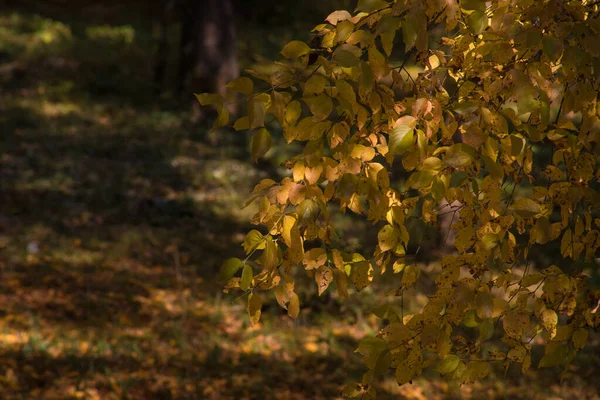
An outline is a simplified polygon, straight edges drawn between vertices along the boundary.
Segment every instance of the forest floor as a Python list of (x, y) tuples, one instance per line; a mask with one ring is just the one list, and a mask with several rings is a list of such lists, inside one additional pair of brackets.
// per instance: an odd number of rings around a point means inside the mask
[[(370, 311), (387, 299), (377, 291), (367, 290), (342, 303), (333, 295), (316, 296), (316, 290), (302, 293), (303, 308), (297, 321), (290, 320), (271, 297), (265, 297), (261, 324), (251, 328), (245, 312), (245, 302), (235, 294), (224, 295), (214, 279), (224, 258), (243, 255), (241, 245), (252, 211), (241, 207), (254, 185), (268, 173), (250, 162), (244, 136), (209, 134), (187, 122), (186, 114), (169, 105), (168, 99), (154, 101), (146, 67), (150, 63), (143, 36), (130, 26), (87, 25), (82, 27), (25, 13), (0, 12), (0, 399), (336, 399), (345, 384), (362, 376), (360, 356), (353, 352), (360, 338), (377, 331), (381, 323)], [(381, 399), (600, 399), (599, 358), (596, 338), (568, 369), (561, 383), (559, 370), (501, 371), (476, 385), (457, 387), (432, 374), (399, 388), (392, 378), (377, 383)], [(343, 237), (358, 247), (368, 226), (348, 219)]]

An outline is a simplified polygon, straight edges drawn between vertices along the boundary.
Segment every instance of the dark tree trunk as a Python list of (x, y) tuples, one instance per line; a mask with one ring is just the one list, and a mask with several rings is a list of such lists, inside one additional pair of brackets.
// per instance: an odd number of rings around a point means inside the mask
[(169, 16), (171, 15), (175, 0), (165, 1), (164, 7), (157, 10), (159, 23), (159, 33), (160, 35), (156, 57), (154, 72), (154, 80), (157, 93), (163, 92), (164, 88), (167, 71), (169, 56), (169, 42), (168, 38), (169, 34)]
[[(236, 51), (236, 32), (232, 0), (182, 0), (180, 59), (177, 77), (178, 91), (184, 101), (192, 101), (193, 93), (214, 92), (225, 94), (225, 84), (239, 75)], [(197, 120), (200, 116), (199, 109), (195, 104), (194, 116)]]

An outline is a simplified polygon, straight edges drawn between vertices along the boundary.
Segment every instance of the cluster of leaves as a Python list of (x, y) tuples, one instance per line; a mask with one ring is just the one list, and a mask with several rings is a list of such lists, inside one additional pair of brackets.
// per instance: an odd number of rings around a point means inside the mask
[[(388, 324), (376, 336), (364, 340), (357, 349), (369, 370), (359, 384), (347, 386), (344, 396), (375, 396), (372, 379), (393, 369), (400, 386), (412, 380), (428, 367), (464, 384), (487, 376), (490, 363), (519, 364), (524, 372), (532, 365), (531, 344), (536, 336), (545, 342), (545, 355), (537, 362), (540, 367), (566, 366), (586, 343), (588, 330), (600, 325), (600, 313), (596, 313), (600, 293), (590, 289), (583, 270), (564, 266), (597, 257), (600, 240), (599, 196), (600, 88), (600, 10), (596, 2), (555, 0), (545, 1), (521, 0), (360, 0), (354, 14), (338, 10), (313, 29), (319, 39), (318, 49), (296, 40), (283, 47), (282, 54), (289, 61), (277, 64), (277, 71), (269, 76), (248, 70), (255, 80), (243, 76), (229, 83), (228, 89), (246, 97), (248, 114), (233, 122), (233, 129), (253, 131), (252, 154), (256, 160), (271, 148), (270, 125), (279, 125), (287, 142), (304, 142), (303, 151), (289, 160), (290, 175), (278, 182), (266, 178), (255, 187), (253, 199), (259, 206), (252, 222), (266, 226), (266, 235), (252, 229), (243, 242), (247, 258), (227, 260), (220, 276), (227, 283), (226, 290), (241, 289), (248, 297), (248, 312), (253, 323), (259, 321), (261, 306), (259, 291), (272, 290), (279, 304), (295, 319), (301, 309), (293, 278), (306, 270), (315, 279), (320, 295), (334, 282), (339, 297), (347, 298), (349, 281), (358, 292), (370, 285), (374, 276), (387, 272), (400, 275), (394, 295), (402, 296), (421, 278), (418, 264), (406, 261), (410, 235), (405, 225), (411, 217), (436, 225), (441, 214), (452, 213), (456, 253), (445, 256), (426, 305), (416, 314), (389, 307), (379, 313)], [(327, 207), (334, 203), (381, 225), (374, 255), (346, 254), (333, 244), (337, 238)], [(560, 245), (563, 267), (534, 265), (529, 253), (534, 246)], [(223, 96), (208, 94), (196, 95), (201, 104), (217, 106), (216, 128), (229, 125), (230, 116)], [(390, 182), (390, 167), (400, 162), (408, 177), (403, 183)], [(400, 34), (405, 50), (403, 63), (392, 59)], [(405, 69), (409, 60), (422, 68), (415, 77)], [(500, 339), (492, 352), (480, 345), (494, 337)], [(545, 151), (551, 152), (551, 163), (542, 166)], [(304, 248), (308, 240), (320, 247)], [(258, 91), (260, 81), (270, 89)]]

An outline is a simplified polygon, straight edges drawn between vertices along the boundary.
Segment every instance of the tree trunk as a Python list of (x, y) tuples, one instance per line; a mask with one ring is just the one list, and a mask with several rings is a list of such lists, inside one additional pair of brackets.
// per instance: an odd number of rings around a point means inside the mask
[[(182, 0), (183, 4), (182, 10), (181, 27), (180, 59), (177, 77), (178, 90), (185, 102), (193, 100), (193, 93), (212, 92), (225, 94), (225, 84), (239, 75), (236, 51), (236, 35), (233, 4), (231, 0)], [(201, 117), (199, 108), (194, 100), (193, 118), (197, 120)]]

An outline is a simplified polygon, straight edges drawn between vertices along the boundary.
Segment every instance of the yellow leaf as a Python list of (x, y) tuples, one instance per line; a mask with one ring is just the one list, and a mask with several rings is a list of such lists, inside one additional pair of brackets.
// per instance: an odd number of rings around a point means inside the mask
[(288, 306), (288, 315), (292, 318), (296, 319), (299, 313), (300, 309), (299, 302), (299, 298), (297, 294), (293, 292), (290, 296), (290, 300)]
[(303, 262), (306, 266), (306, 270), (316, 269), (321, 266), (324, 265), (327, 260), (327, 254), (325, 250), (321, 248), (315, 248), (305, 252)]
[(348, 20), (344, 20), (339, 22), (336, 26), (336, 34), (334, 40), (335, 43), (345, 42), (350, 36), (354, 30), (354, 24)]
[(285, 45), (281, 52), (284, 57), (289, 59), (293, 58), (297, 58), (303, 56), (307, 54), (311, 51), (310, 47), (305, 43), (300, 41), (292, 41)]
[(562, 343), (550, 343), (546, 345), (546, 354), (542, 358), (539, 363), (538, 367), (543, 368), (554, 367), (565, 363), (568, 352), (566, 345)]
[(333, 275), (334, 281), (336, 285), (336, 289), (339, 297), (343, 299), (347, 299), (348, 297), (347, 282), (347, 276), (344, 271), (337, 270), (333, 270)]
[(560, 247), (563, 258), (572, 257), (573, 257), (572, 251), (573, 249), (573, 243), (572, 232), (570, 228), (569, 228), (567, 229), (566, 229), (561, 240), (561, 245)]
[(201, 105), (205, 106), (206, 105), (213, 105), (222, 104), (224, 100), (223, 96), (222, 96), (218, 94), (207, 93), (197, 94), (195, 92), (195, 96)]
[(390, 158), (396, 155), (401, 155), (407, 151), (414, 146), (414, 129), (407, 125), (400, 124), (400, 125), (395, 126), (390, 135), (388, 146)]
[(314, 75), (309, 78), (305, 84), (304, 89), (304, 96), (321, 94), (325, 89), (329, 82), (326, 78), (321, 75)]
[(255, 230), (250, 230), (246, 235), (243, 245), (244, 250), (247, 255), (254, 250), (261, 250), (265, 248), (265, 242), (264, 237), (259, 231)]
[(259, 128), (252, 138), (251, 150), (252, 156), (254, 161), (257, 162), (258, 158), (264, 156), (270, 148), (272, 143), (271, 135), (268, 130), (264, 128)]
[(249, 118), (246, 116), (240, 118), (236, 120), (233, 126), (233, 128), (237, 131), (250, 129), (250, 123)]
[(265, 249), (262, 254), (261, 259), (264, 269), (269, 270), (274, 268), (278, 265), (279, 261), (278, 250), (278, 246), (269, 236), (266, 241)]
[(395, 248), (398, 242), (399, 236), (400, 233), (398, 229), (390, 225), (386, 225), (378, 232), (378, 241), (379, 247), (382, 252), (386, 252), (387, 251)]
[(232, 91), (241, 93), (247, 95), (251, 95), (253, 91), (254, 87), (252, 80), (246, 77), (238, 77), (226, 85), (226, 88)]
[(494, 328), (495, 326), (492, 320), (488, 318), (484, 320), (481, 324), (479, 328), (479, 341), (482, 342), (489, 340), (493, 335), (494, 333)]
[(380, 52), (373, 46), (368, 49), (368, 61), (376, 81), (378, 81), (385, 76), (389, 75), (389, 67), (386, 60), (384, 55)]
[(517, 346), (513, 348), (508, 352), (507, 357), (510, 360), (514, 362), (519, 362), (517, 363), (523, 362), (527, 352), (525, 348), (523, 346), (517, 345)]
[(360, 261), (362, 262), (357, 262), (352, 265), (352, 269), (351, 278), (354, 285), (357, 291), (360, 291), (369, 285), (372, 279), (372, 268), (371, 264), (367, 261)]
[(402, 385), (412, 380), (421, 370), (423, 361), (422, 356), (421, 349), (417, 345), (413, 345), (413, 347), (407, 358), (403, 360), (396, 370), (396, 379), (399, 385)]
[(255, 293), (250, 293), (248, 299), (248, 305), (247, 309), (251, 324), (256, 325), (260, 318), (261, 314), (262, 302), (259, 296), (254, 294)]
[(229, 111), (226, 106), (222, 105), (219, 105), (218, 107), (217, 105), (218, 115), (213, 124), (213, 131), (217, 130), (217, 129), (227, 125), (229, 123), (230, 115)]
[(392, 269), (393, 269), (394, 274), (402, 272), (405, 267), (405, 260), (404, 258), (400, 258), (394, 262)]
[(333, 271), (328, 267), (323, 265), (318, 268), (315, 274), (315, 280), (318, 286), (318, 290), (319, 296), (326, 290), (333, 279)]
[(416, 282), (418, 278), (419, 274), (419, 271), (415, 266), (411, 265), (407, 265), (404, 269), (404, 270), (401, 281), (402, 285), (403, 288), (407, 288), (413, 286)]
[(383, 0), (359, 0), (356, 9), (356, 11), (361, 11), (366, 13), (370, 13), (384, 8), (389, 7), (389, 3)]
[[(540, 319), (542, 326), (545, 330), (549, 331), (555, 334), (556, 328), (558, 321), (558, 317), (555, 311), (550, 309), (545, 309), (542, 313)], [(555, 336), (552, 333), (551, 337)]]
[(529, 198), (518, 198), (509, 208), (523, 218), (530, 218), (535, 216), (541, 213), (540, 205), (533, 200)]
[(457, 356), (453, 355), (446, 355), (443, 360), (442, 359), (435, 368), (436, 371), (443, 375), (448, 374), (452, 372), (459, 366), (460, 360)]
[(504, 316), (503, 321), (503, 326), (504, 330), (508, 336), (516, 339), (520, 339), (527, 329), (530, 323), (528, 314), (517, 312), (509, 312)]
[(240, 282), (240, 288), (245, 291), (248, 290), (251, 285), (253, 277), (253, 271), (251, 266), (247, 264), (245, 264), (242, 271), (242, 274)]
[(466, 227), (459, 230), (456, 235), (455, 240), (455, 246), (460, 253), (462, 253), (466, 251), (473, 245), (474, 241), (475, 230), (471, 227)]
[(289, 103), (286, 107), (285, 116), (285, 122), (289, 125), (294, 125), (298, 120), (302, 113), (302, 107), (300, 103), (298, 101), (294, 100)]
[(583, 349), (587, 341), (589, 332), (588, 331), (588, 330), (584, 328), (580, 328), (573, 332), (572, 339), (573, 344), (576, 349)]
[(434, 200), (439, 201), (443, 199), (445, 194), (446, 188), (446, 187), (442, 179), (438, 176), (436, 176), (433, 181), (431, 189), (431, 193)]
[(487, 319), (492, 317), (493, 311), (493, 298), (490, 292), (486, 291), (478, 293), (475, 298), (476, 310), (477, 314), (480, 319)]
[(454, 145), (447, 151), (443, 161), (445, 164), (451, 167), (456, 168), (466, 167), (470, 165), (473, 161), (473, 156), (470, 154), (462, 150)]
[(308, 105), (314, 117), (314, 121), (322, 121), (326, 119), (330, 114), (333, 109), (333, 102), (331, 98), (324, 93), (318, 95), (313, 97), (306, 97), (303, 99)]

